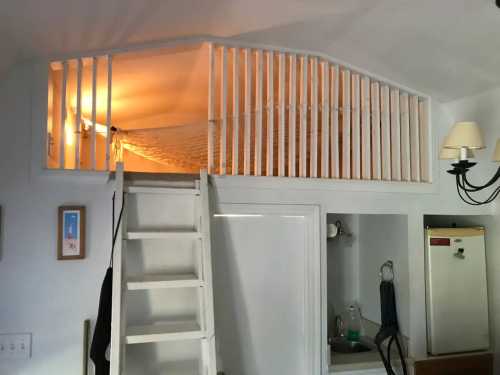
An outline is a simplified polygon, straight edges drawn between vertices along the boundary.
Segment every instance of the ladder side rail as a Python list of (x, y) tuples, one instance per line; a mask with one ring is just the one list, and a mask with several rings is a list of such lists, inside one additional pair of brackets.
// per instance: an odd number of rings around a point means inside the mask
[(205, 314), (206, 322), (205, 326), (207, 338), (205, 344), (204, 356), (207, 360), (208, 364), (208, 375), (216, 375), (216, 362), (215, 347), (214, 306), (213, 293), (211, 252), (210, 217), (210, 203), (208, 185), (208, 175), (206, 169), (200, 172), (200, 205), (202, 240), (203, 263), (205, 304)]
[[(126, 207), (124, 207), (122, 221), (118, 233), (118, 239), (115, 245), (113, 261), (112, 309), (111, 336), (110, 363), (110, 375), (122, 375), (125, 359), (125, 344), (126, 324), (125, 313), (126, 311), (125, 298), (126, 287), (124, 286), (125, 278), (125, 258), (123, 254), (124, 249), (123, 244), (126, 231)], [(119, 211), (125, 202), (123, 197), (124, 185), (124, 178), (123, 163), (116, 163), (116, 180), (115, 185), (116, 197), (115, 204)]]

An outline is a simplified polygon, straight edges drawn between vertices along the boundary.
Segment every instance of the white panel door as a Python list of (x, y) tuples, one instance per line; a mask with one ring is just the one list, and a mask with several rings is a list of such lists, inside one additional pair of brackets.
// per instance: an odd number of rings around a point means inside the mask
[(214, 281), (216, 332), (222, 369), (226, 375), (274, 375), (278, 374), (297, 375), (320, 373), (320, 348), (321, 336), (320, 307), (319, 216), (316, 208), (300, 206), (224, 205), (215, 217), (214, 255)]

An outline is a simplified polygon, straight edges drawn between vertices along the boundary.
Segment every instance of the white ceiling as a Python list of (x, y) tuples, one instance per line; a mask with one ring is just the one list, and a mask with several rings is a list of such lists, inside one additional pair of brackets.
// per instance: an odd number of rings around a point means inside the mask
[(87, 50), (126, 46), (130, 44), (189, 35), (210, 34), (221, 36), (233, 36), (256, 42), (320, 51), (445, 101), (482, 92), (500, 85), (500, 10), (495, 7), (493, 0), (233, 0), (21, 0), (0, 2), (0, 74), (4, 73), (15, 63), (39, 57)]

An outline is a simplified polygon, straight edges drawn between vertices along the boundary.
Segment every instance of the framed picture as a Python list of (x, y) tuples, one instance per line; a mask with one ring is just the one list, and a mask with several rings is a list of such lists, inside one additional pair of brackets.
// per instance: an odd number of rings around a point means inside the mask
[(85, 206), (60, 206), (58, 213), (58, 244), (57, 259), (60, 260), (85, 259)]

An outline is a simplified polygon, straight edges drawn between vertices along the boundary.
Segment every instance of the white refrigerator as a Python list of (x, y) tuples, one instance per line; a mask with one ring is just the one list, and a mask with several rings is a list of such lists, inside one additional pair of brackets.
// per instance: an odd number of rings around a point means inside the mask
[(472, 228), (426, 228), (426, 297), (427, 319), (427, 336), (428, 352), (433, 355), (464, 352), (488, 349), (490, 344), (489, 333), (485, 246), (484, 237), (485, 231), (481, 226)]

